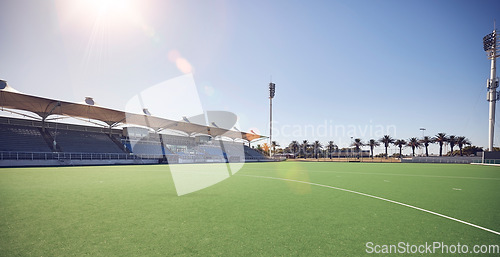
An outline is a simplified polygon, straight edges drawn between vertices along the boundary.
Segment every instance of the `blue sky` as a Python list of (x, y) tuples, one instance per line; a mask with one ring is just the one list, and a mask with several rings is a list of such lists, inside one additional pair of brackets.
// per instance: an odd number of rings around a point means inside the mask
[[(500, 1), (494, 1), (193, 1), (75, 0), (65, 1), (1, 0), (0, 32), (3, 38), (0, 47), (0, 76), (20, 92), (71, 101), (82, 101), (85, 96), (93, 96), (101, 106), (124, 110), (128, 100), (139, 92), (164, 81), (192, 72), (203, 108), (207, 110), (227, 110), (239, 115), (239, 124), (242, 130), (255, 129), (268, 136), (268, 84), (271, 76), (276, 85), (276, 96), (274, 100), (275, 138), (282, 146), (293, 140), (319, 140), (324, 143), (332, 139), (342, 147), (349, 145), (351, 136), (364, 139), (377, 138), (381, 127), (397, 138), (421, 137), (423, 133), (418, 129), (424, 126), (426, 135), (434, 135), (439, 132), (466, 136), (476, 145), (487, 146), (488, 106), (485, 97), (490, 64), (482, 48), (482, 37), (491, 32), (494, 18), (500, 22)], [(495, 145), (499, 145), (500, 127), (495, 135)]]

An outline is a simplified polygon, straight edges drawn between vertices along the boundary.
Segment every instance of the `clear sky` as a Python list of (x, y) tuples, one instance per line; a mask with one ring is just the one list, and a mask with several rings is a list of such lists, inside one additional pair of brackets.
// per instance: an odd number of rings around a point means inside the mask
[[(238, 115), (240, 128), (245, 131), (254, 130), (268, 136), (269, 105), (268, 86), (271, 76), (276, 85), (276, 96), (274, 100), (275, 140), (284, 146), (292, 140), (319, 140), (323, 143), (333, 139), (341, 148), (349, 145), (351, 136), (367, 140), (388, 133), (397, 138), (422, 137), (421, 126), (427, 135), (434, 135), (439, 132), (467, 136), (474, 145), (486, 147), (488, 134), (488, 104), (486, 100), (486, 86), (490, 65), (482, 48), (482, 37), (492, 31), (494, 18), (500, 23), (500, 1), (398, 1), (381, 0), (309, 1), (241, 1), (65, 0), (49, 1), (27, 0), (2, 0), (0, 4), (0, 57), (0, 76), (20, 92), (64, 100), (81, 102), (85, 96), (91, 96), (102, 106), (123, 110), (130, 99), (140, 92), (169, 79), (192, 73), (204, 110), (228, 110)], [(495, 135), (495, 146), (500, 144), (500, 127)]]

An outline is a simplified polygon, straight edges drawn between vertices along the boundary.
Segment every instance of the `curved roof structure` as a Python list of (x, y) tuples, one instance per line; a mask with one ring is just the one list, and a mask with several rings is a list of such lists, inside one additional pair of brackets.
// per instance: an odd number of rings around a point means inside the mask
[(148, 115), (138, 114), (115, 110), (98, 106), (70, 102), (28, 95), (19, 92), (12, 88), (4, 81), (0, 80), (0, 107), (4, 108), (20, 110), (31, 112), (37, 114), (43, 120), (52, 115), (60, 115), (101, 121), (112, 127), (122, 124), (138, 125), (148, 127), (158, 131), (166, 129), (175, 130), (187, 133), (188, 135), (199, 134), (205, 134), (213, 136), (222, 136), (234, 139), (243, 139), (249, 141), (266, 137), (256, 134), (237, 131), (231, 129), (218, 126), (215, 122), (209, 121), (213, 126), (206, 126), (186, 121), (176, 121)]

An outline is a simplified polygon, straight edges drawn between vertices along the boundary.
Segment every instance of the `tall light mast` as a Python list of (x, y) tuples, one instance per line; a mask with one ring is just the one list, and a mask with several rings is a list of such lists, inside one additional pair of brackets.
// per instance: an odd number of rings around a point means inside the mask
[(488, 91), (487, 96), (487, 100), (490, 104), (489, 105), (489, 133), (488, 150), (491, 151), (493, 150), (494, 133), (495, 120), (495, 116), (496, 102), (499, 98), (497, 90), (499, 84), (499, 80), (496, 74), (496, 58), (500, 56), (498, 50), (500, 48), (496, 28), (494, 28), (493, 32), (487, 35), (483, 38), (484, 50), (487, 54), (487, 58), (491, 60), (491, 64), (490, 77), (487, 81), (487, 85)]
[(269, 84), (269, 90), (270, 96), (269, 94), (270, 104), (270, 132), (269, 155), (271, 158), (272, 146), (272, 99), (274, 98), (275, 94), (275, 84), (271, 82)]

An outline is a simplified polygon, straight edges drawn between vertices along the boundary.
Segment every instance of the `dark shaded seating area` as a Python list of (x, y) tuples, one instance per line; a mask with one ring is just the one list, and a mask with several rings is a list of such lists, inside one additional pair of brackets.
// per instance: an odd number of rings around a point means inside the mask
[(50, 129), (49, 131), (52, 136), (60, 147), (61, 147), (63, 152), (74, 152), (97, 153), (124, 153), (111, 139), (107, 134), (103, 133), (83, 131), (62, 130), (62, 129), (54, 130), (56, 129)]
[(42, 136), (39, 128), (15, 125), (0, 124), (0, 151), (8, 151), (31, 152), (51, 152), (51, 150), (46, 142)]
[[(0, 151), (7, 157), (17, 153), (70, 154), (85, 154), (84, 158), (88, 154), (121, 154), (125, 156), (133, 155), (142, 158), (162, 158), (163, 155), (174, 156), (181, 158), (208, 159), (219, 158), (232, 158), (252, 160), (258, 160), (267, 159), (261, 153), (239, 142), (223, 141), (216, 140), (202, 143), (195, 141), (194, 137), (189, 137), (152, 133), (143, 137), (130, 138), (122, 135), (123, 130), (115, 127), (113, 131), (103, 128), (71, 124), (47, 123), (44, 131), (39, 121), (8, 118), (0, 118)], [(225, 148), (220, 148), (222, 143)], [(56, 141), (56, 147), (53, 146)]]

